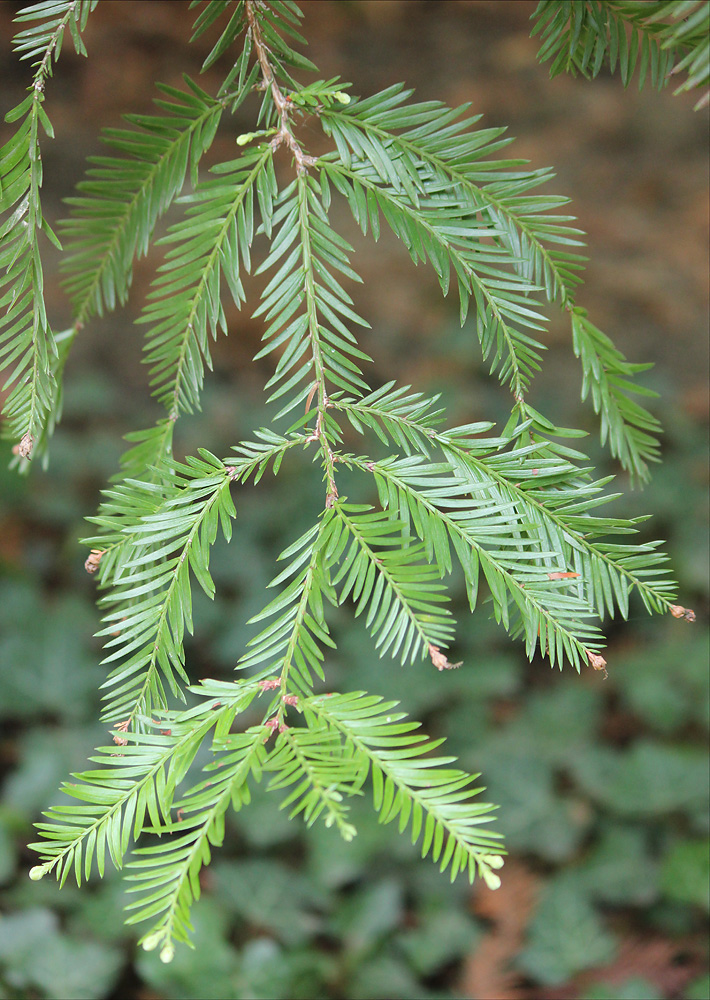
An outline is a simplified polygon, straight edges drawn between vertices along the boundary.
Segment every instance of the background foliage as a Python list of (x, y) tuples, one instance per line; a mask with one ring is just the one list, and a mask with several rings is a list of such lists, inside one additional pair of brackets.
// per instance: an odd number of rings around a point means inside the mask
[[(169, 968), (148, 953), (131, 964), (129, 940), (121, 919), (123, 887), (114, 877), (86, 893), (26, 882), (28, 825), (87, 747), (105, 739), (96, 724), (98, 671), (92, 587), (73, 542), (104, 478), (115, 470), (123, 430), (136, 424), (144, 377), (128, 358), (139, 356), (137, 332), (112, 317), (72, 363), (65, 421), (56, 437), (50, 471), (26, 481), (1, 471), (0, 704), (3, 717), (0, 877), (3, 881), (0, 988), (10, 997), (162, 995), (167, 997), (374, 996), (707, 996), (700, 939), (707, 915), (707, 631), (639, 617), (613, 634), (613, 670), (608, 680), (553, 674), (540, 661), (531, 665), (481, 620), (461, 615), (456, 656), (466, 667), (434, 679), (423, 664), (383, 670), (361, 625), (338, 621), (339, 681), (399, 698), (406, 683), (407, 708), (435, 734), (447, 732), (466, 767), (484, 772), (491, 800), (500, 802), (512, 860), (498, 895), (448, 884), (417, 861), (417, 851), (358, 809), (359, 836), (350, 845), (317, 826), (306, 835), (257, 799), (233, 827), (224, 856), (209, 870), (196, 920), (198, 952), (178, 954)], [(339, 72), (367, 92), (404, 78), (424, 97), (465, 100), (522, 136), (522, 153), (560, 168), (558, 190), (571, 194), (594, 250), (586, 292), (629, 354), (658, 361), (654, 386), (663, 392), (664, 463), (643, 497), (643, 507), (659, 513), (653, 536), (668, 536), (686, 604), (702, 605), (707, 597), (704, 447), (706, 410), (701, 388), (704, 243), (695, 238), (704, 167), (691, 99), (622, 91), (618, 80), (546, 80), (525, 20), (533, 5), (379, 3), (305, 7), (311, 54), (326, 74)], [(385, 241), (363, 264), (368, 316), (375, 309), (381, 375), (405, 379), (446, 393), (453, 413), (503, 411), (448, 307), (399, 250)], [(147, 112), (154, 77), (171, 81), (172, 48), (187, 36), (177, 3), (110, 9), (88, 44), (119, 46), (123, 93), (118, 94), (117, 63), (98, 53), (85, 65), (64, 55), (72, 69), (58, 97), (63, 136), (47, 155), (67, 163), (66, 189), (46, 191), (53, 221), (95, 133), (90, 114), (101, 122), (129, 105)], [(239, 514), (249, 546), (238, 558), (218, 545), (213, 564), (219, 598), (196, 605), (201, 640), (189, 649), (198, 674), (229, 676), (281, 543), (283, 524), (295, 535), (308, 501), (322, 494), (318, 477), (305, 475), (285, 492), (240, 496)], [(185, 450), (223, 433), (225, 446), (260, 424), (259, 377), (232, 374), (250, 358), (258, 331), (246, 328), (243, 337), (219, 346), (216, 374)], [(541, 408), (563, 423), (594, 425), (578, 404), (579, 375), (565, 364), (567, 332), (553, 330), (553, 355), (540, 377)], [(2, 11), (2, 68), (8, 67), (9, 3)], [(70, 119), (71, 105), (83, 97), (83, 120)], [(580, 137), (570, 139), (570, 121), (580, 120)]]

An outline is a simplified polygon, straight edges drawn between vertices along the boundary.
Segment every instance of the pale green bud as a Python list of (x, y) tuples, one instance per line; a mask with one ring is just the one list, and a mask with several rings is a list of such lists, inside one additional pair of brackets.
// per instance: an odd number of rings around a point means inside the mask
[(348, 105), (351, 100), (350, 96), (346, 93), (339, 91), (332, 93), (332, 98), (344, 105)]
[(142, 943), (142, 948), (147, 951), (153, 951), (158, 945), (163, 937), (162, 932), (158, 931), (148, 936)]
[(485, 882), (489, 889), (494, 890), (498, 889), (502, 883), (500, 877), (493, 872), (488, 867), (481, 866), (480, 871)]
[(171, 963), (174, 957), (175, 950), (172, 944), (168, 944), (161, 950), (159, 956), (161, 961), (165, 964)]
[(44, 866), (35, 866), (30, 869), (29, 874), (29, 878), (34, 881), (38, 881), (42, 879), (47, 873), (47, 868)]

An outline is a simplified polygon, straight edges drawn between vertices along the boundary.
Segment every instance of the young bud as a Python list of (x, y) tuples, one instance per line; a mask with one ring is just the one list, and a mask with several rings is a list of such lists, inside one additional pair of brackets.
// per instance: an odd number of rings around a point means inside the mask
[(19, 456), (23, 458), (30, 458), (34, 444), (34, 437), (27, 431), (22, 438), (17, 447)]
[(499, 876), (486, 867), (481, 866), (480, 872), (488, 888), (494, 890), (500, 888), (501, 880)]
[(146, 951), (153, 951), (158, 945), (160, 943), (163, 936), (162, 932), (157, 931), (146, 938), (142, 943), (142, 948)]
[(682, 618), (690, 622), (696, 622), (696, 617), (695, 612), (691, 609), (678, 605), (670, 605), (670, 611), (673, 617), (678, 618)]
[(84, 564), (85, 571), (91, 575), (92, 575), (97, 571), (102, 557), (105, 554), (106, 550), (92, 549)]
[(175, 950), (173, 944), (168, 944), (159, 952), (160, 961), (166, 964), (171, 963), (174, 957)]
[(607, 668), (607, 662), (603, 656), (593, 653), (589, 650), (585, 650), (588, 659), (590, 664), (594, 670), (603, 671), (604, 677), (605, 679), (608, 675)]
[(441, 653), (439, 647), (429, 644), (429, 652), (433, 665), (440, 671), (451, 669), (456, 669), (462, 666), (462, 662), (451, 663), (443, 653)]

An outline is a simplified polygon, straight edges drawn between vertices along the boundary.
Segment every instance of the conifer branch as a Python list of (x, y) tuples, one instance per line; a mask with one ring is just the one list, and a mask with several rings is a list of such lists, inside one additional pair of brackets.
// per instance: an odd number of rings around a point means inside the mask
[(281, 810), (290, 806), (289, 819), (301, 814), (309, 828), (322, 816), (326, 827), (335, 826), (345, 841), (351, 841), (358, 831), (347, 821), (348, 807), (344, 800), (355, 793), (361, 782), (362, 762), (357, 755), (345, 748), (332, 730), (314, 726), (306, 728), (283, 727), (265, 770), (277, 772), (267, 787), (271, 792), (296, 785), (280, 805)]
[[(614, 499), (616, 495), (599, 495), (608, 481), (586, 482), (580, 478), (581, 469), (555, 458), (542, 467), (538, 458), (526, 462), (519, 451), (506, 454), (500, 450), (506, 439), (476, 437), (493, 426), (485, 423), (466, 425), (446, 431), (436, 430), (443, 411), (430, 411), (437, 399), (423, 400), (420, 394), (404, 395), (408, 387), (395, 389), (391, 383), (361, 400), (335, 400), (333, 407), (345, 413), (361, 434), (363, 421), (386, 442), (392, 441), (410, 454), (417, 451), (426, 453), (435, 443), (442, 451), (450, 466), (472, 489), (496, 496), (501, 503), (513, 502), (522, 521), (529, 525), (542, 546), (562, 555), (563, 563), (548, 568), (552, 571), (577, 573), (580, 596), (595, 607), (599, 616), (614, 615), (617, 608), (625, 618), (629, 614), (629, 596), (636, 588), (649, 612), (669, 611), (677, 589), (667, 573), (658, 568), (667, 558), (655, 551), (660, 542), (626, 545), (601, 540), (603, 536), (635, 533), (641, 519), (597, 518), (589, 510)], [(643, 553), (646, 558), (639, 564), (636, 559)]]
[(506, 243), (520, 270), (532, 284), (542, 284), (550, 301), (558, 298), (564, 306), (573, 299), (585, 258), (572, 250), (558, 250), (547, 244), (574, 248), (582, 245), (583, 232), (567, 225), (574, 217), (549, 215), (550, 211), (568, 203), (569, 199), (557, 196), (531, 196), (526, 193), (551, 179), (553, 175), (550, 169), (519, 170), (525, 161), (482, 161), (482, 157), (493, 154), (514, 141), (503, 137), (505, 128), (469, 129), (483, 117), (479, 115), (463, 118), (470, 105), (451, 109), (436, 101), (401, 106), (411, 93), (398, 83), (382, 93), (376, 103), (369, 99), (353, 103), (345, 109), (334, 107), (324, 108), (321, 117), (325, 130), (338, 141), (341, 159), (345, 141), (354, 154), (363, 153), (349, 126), (356, 126), (382, 157), (383, 148), (389, 156), (395, 155), (398, 174), (406, 173), (415, 191), (429, 190), (433, 181), (451, 191), (472, 211), (488, 217), (493, 228), (492, 236)]
[(43, 216), (40, 195), (43, 174), (39, 135), (40, 124), (48, 138), (54, 138), (52, 125), (43, 107), (45, 84), (60, 53), (65, 30), (69, 28), (77, 54), (87, 55), (81, 34), (98, 0), (58, 0), (52, 4), (40, 3), (24, 8), (14, 20), (21, 22), (38, 21), (42, 23), (18, 33), (12, 43), (22, 60), (33, 59), (33, 80), (29, 96), (4, 116), (7, 123), (23, 120), (16, 133), (0, 150), (0, 217), (7, 216), (0, 224), (0, 306), (5, 314), (0, 321), (0, 369), (6, 377), (4, 388), (13, 387), (2, 405), (5, 422), (2, 435), (18, 441), (13, 449), (21, 468), (26, 469), (39, 435), (46, 434), (56, 421), (60, 405), (57, 377), (60, 372), (59, 350), (46, 314), (39, 234), (41, 230), (53, 244), (61, 249), (58, 239)]
[(656, 393), (631, 381), (636, 373), (651, 368), (650, 364), (630, 364), (605, 334), (591, 323), (584, 310), (576, 308), (571, 311), (574, 353), (581, 359), (584, 375), (582, 399), (591, 393), (594, 409), (601, 418), (601, 440), (604, 445), (608, 439), (611, 452), (636, 481), (643, 483), (650, 479), (648, 463), (660, 461), (660, 446), (656, 436), (663, 431), (659, 421), (636, 401), (630, 398), (631, 394), (655, 398)]
[[(310, 339), (313, 362), (314, 383), (309, 392), (309, 399), (314, 392), (317, 394), (316, 425), (310, 439), (318, 442), (322, 454), (327, 486), (326, 507), (332, 507), (338, 495), (335, 479), (335, 461), (325, 426), (326, 410), (329, 404), (326, 368), (324, 360), (324, 347), (321, 341), (312, 252), (309, 218), (308, 192), (305, 179), (300, 172), (298, 183), (298, 207), (304, 277), (305, 304), (308, 321), (308, 334)], [(306, 411), (310, 409), (307, 402)]]
[[(638, 65), (639, 89), (643, 87), (648, 74), (654, 87), (661, 89), (673, 75), (686, 70), (689, 78), (675, 90), (674, 94), (707, 86), (710, 79), (710, 7), (702, 0), (657, 0), (641, 4), (632, 0), (585, 0), (581, 3), (560, 2), (556, 0), (541, 0), (532, 17), (535, 23), (531, 34), (541, 33), (542, 44), (538, 56), (539, 61), (553, 60), (550, 69), (551, 78), (563, 72), (580, 73), (587, 77), (596, 77), (605, 63), (614, 73), (618, 64), (623, 86), (628, 86)], [(695, 105), (695, 111), (707, 104), (710, 93), (707, 88)]]
[[(410, 735), (420, 724), (400, 721), (406, 718), (405, 713), (392, 711), (398, 704), (360, 693), (311, 697), (303, 710), (341, 733), (368, 764), (373, 784), (373, 801), (382, 824), (397, 820), (401, 833), (411, 824), (410, 840), (415, 844), (422, 835), (421, 857), (430, 854), (443, 873), (449, 866), (451, 881), (460, 872), (466, 872), (471, 883), (479, 873), (493, 889), (501, 883), (490, 869), (502, 866), (499, 834), (480, 831), (481, 825), (491, 821), (494, 807), (487, 803), (471, 803), (471, 799), (482, 790), (470, 787), (476, 777), (446, 766), (456, 761), (453, 757), (432, 757), (428, 755), (443, 741), (429, 741), (422, 734)], [(359, 779), (364, 780), (366, 770)]]
[(160, 822), (145, 831), (168, 836), (165, 843), (136, 850), (136, 860), (129, 861), (128, 892), (143, 894), (126, 908), (132, 912), (125, 922), (132, 924), (158, 917), (140, 940), (144, 950), (160, 949), (161, 961), (171, 962), (174, 952), (174, 942), (189, 943), (189, 934), (192, 929), (189, 919), (189, 906), (201, 896), (199, 872), (211, 859), (211, 847), (222, 846), (225, 827), (224, 815), (231, 804), (235, 812), (250, 801), (249, 778), (260, 781), (266, 753), (264, 743), (265, 727), (258, 726), (228, 738), (228, 746), (206, 770), (217, 773), (189, 790), (176, 806), (183, 818), (165, 825)]
[[(297, 50), (301, 13), (293, 0), (207, 0), (192, 30), (196, 39), (226, 16), (204, 68), (236, 46), (236, 58), (214, 97), (186, 78), (186, 91), (162, 86), (157, 115), (127, 116), (129, 127), (103, 134), (115, 155), (95, 158), (62, 232), (70, 239), (67, 286), (75, 312), (74, 326), (54, 338), (44, 308), (38, 232), (59, 243), (41, 216), (38, 126), (51, 133), (41, 93), (68, 27), (82, 54), (81, 30), (96, 0), (55, 0), (30, 7), (21, 17), (43, 24), (18, 35), (17, 49), (37, 61), (33, 92), (8, 118), (22, 123), (0, 155), (0, 356), (11, 386), (8, 424), (22, 461), (45, 448), (61, 407), (61, 373), (71, 344), (87, 318), (126, 301), (134, 260), (148, 250), (159, 218), (175, 200), (185, 213), (159, 243), (168, 247), (142, 313), (151, 386), (165, 413), (153, 427), (131, 432), (118, 481), (103, 497), (85, 566), (100, 582), (109, 668), (104, 718), (114, 723), (113, 740), (64, 791), (80, 804), (62, 803), (45, 813), (33, 880), (53, 870), (62, 883), (73, 870), (78, 883), (110, 859), (119, 868), (131, 841), (148, 834), (162, 839), (139, 849), (130, 865), (131, 922), (150, 922), (141, 944), (170, 962), (177, 943), (189, 943), (191, 906), (200, 896), (200, 873), (224, 838), (227, 813), (249, 804), (252, 784), (268, 773), (268, 791), (282, 791), (291, 816), (336, 827), (347, 841), (355, 835), (348, 803), (370, 780), (380, 823), (396, 822), (442, 869), (499, 886), (500, 837), (482, 830), (495, 807), (476, 801), (480, 788), (390, 703), (366, 693), (315, 695), (316, 684), (327, 681), (331, 634), (325, 606), (352, 603), (379, 651), (403, 662), (429, 657), (435, 673), (455, 667), (444, 651), (455, 637), (444, 581), (459, 560), (472, 611), (484, 579), (496, 619), (513, 636), (524, 635), (527, 652), (605, 672), (602, 634), (591, 619), (628, 610), (634, 588), (649, 610), (693, 622), (695, 612), (679, 604), (658, 542), (619, 542), (643, 521), (595, 515), (609, 480), (594, 481), (585, 456), (565, 442), (583, 432), (557, 427), (524, 398), (541, 358), (539, 292), (568, 310), (585, 383), (613, 454), (640, 480), (657, 457), (658, 422), (631, 398), (637, 371), (574, 303), (584, 260), (572, 216), (556, 214), (567, 200), (537, 193), (551, 172), (494, 157), (509, 144), (501, 129), (474, 129), (479, 118), (436, 102), (412, 103), (401, 85), (357, 101), (337, 77), (300, 86), (290, 69), (315, 69)], [(446, 429), (440, 402), (391, 383), (372, 391), (361, 369), (369, 360), (353, 330), (366, 326), (343, 282), (360, 280), (350, 264), (351, 246), (334, 230), (329, 214), (333, 188), (344, 197), (363, 232), (379, 237), (381, 218), (403, 240), (414, 262), (431, 262), (445, 295), (455, 275), (464, 319), (472, 299), (482, 352), (516, 398), (509, 422), (496, 438), (488, 421)], [(192, 582), (214, 596), (209, 553), (220, 531), (229, 542), (235, 510), (230, 485), (257, 483), (297, 449), (321, 464), (326, 494), (310, 525), (279, 557), (285, 565), (270, 583), (276, 595), (251, 622), (263, 623), (236, 666), (247, 679), (190, 684), (183, 640), (192, 629)], [(224, 283), (238, 309), (246, 297), (242, 281), (258, 234), (269, 243), (257, 272), (271, 275), (253, 317), (265, 319), (261, 356), (275, 355), (268, 396), (293, 423), (284, 435), (263, 427), (222, 461), (205, 449), (179, 463), (172, 458), (174, 422), (198, 408), (212, 339), (226, 330)], [(634, 17), (627, 0), (609, 0), (609, 18), (599, 20), (596, 0), (539, 5), (548, 53), (596, 74), (607, 53), (627, 81), (633, 61), (615, 25)], [(665, 0), (644, 6), (641, 52), (657, 78), (667, 50), (678, 54), (693, 86), (703, 79), (702, 12), (689, 0), (671, 26)], [(240, 152), (199, 181), (198, 168), (221, 120), (256, 89), (262, 95), (252, 131), (235, 137)], [(399, 451), (378, 460), (345, 452), (345, 423)], [(316, 115), (335, 148), (316, 159), (296, 128), (304, 115)], [(338, 495), (349, 474), (377, 490), (381, 510)], [(260, 723), (231, 731), (237, 716), (264, 694)], [(284, 147), (294, 179), (279, 189), (273, 157)], [(202, 745), (213, 755), (196, 784), (190, 770)], [(201, 698), (195, 708), (170, 709), (169, 699), (185, 699), (185, 689)], [(189, 170), (192, 191), (179, 197)]]
[[(482, 225), (449, 200), (438, 196), (415, 206), (394, 190), (383, 187), (370, 163), (359, 163), (355, 169), (322, 160), (323, 171), (346, 198), (357, 220), (364, 230), (379, 208), (392, 229), (405, 243), (414, 261), (429, 258), (436, 271), (445, 295), (449, 285), (449, 260), (458, 279), (462, 319), (467, 315), (469, 295), (473, 295), (477, 308), (477, 330), (485, 361), (492, 355), (491, 372), (499, 368), (500, 381), (507, 381), (516, 400), (522, 399), (528, 388), (533, 372), (539, 369), (541, 344), (514, 326), (515, 322), (529, 329), (540, 330), (545, 317), (531, 307), (527, 296), (532, 288), (528, 281), (500, 270), (501, 251), (482, 243), (481, 239), (494, 235), (488, 226)], [(372, 197), (359, 196), (354, 187), (357, 183)], [(348, 187), (336, 178), (346, 178), (351, 182)]]
[[(214, 586), (208, 570), (209, 548), (215, 540), (219, 525), (227, 539), (231, 534), (230, 518), (236, 514), (229, 492), (233, 474), (204, 450), (202, 461), (191, 459), (188, 465), (173, 464), (174, 484), (168, 499), (151, 510), (150, 494), (159, 493), (159, 488), (129, 483), (115, 495), (118, 504), (108, 516), (95, 519), (104, 526), (115, 528), (115, 513), (137, 519), (128, 529), (134, 540), (128, 546), (114, 545), (112, 552), (106, 548), (106, 565), (101, 577), (113, 580), (113, 587), (99, 603), (111, 609), (103, 618), (106, 625), (99, 635), (109, 635), (105, 648), (114, 650), (102, 662), (115, 665), (103, 686), (108, 688), (104, 720), (119, 721), (130, 729), (141, 718), (167, 706), (167, 690), (184, 700), (178, 680), (188, 681), (184, 666), (183, 640), (185, 628), (192, 629), (190, 571), (210, 598), (214, 596)], [(90, 541), (101, 543), (101, 536)]]
[[(226, 324), (220, 299), (220, 269), (224, 275), (235, 303), (239, 306), (244, 296), (239, 276), (240, 264), (248, 270), (250, 266), (249, 247), (253, 238), (253, 203), (255, 189), (261, 177), (267, 177), (269, 184), (275, 183), (269, 169), (272, 154), (268, 148), (245, 152), (238, 160), (220, 166), (224, 179), (205, 182), (183, 200), (190, 205), (186, 221), (173, 226), (161, 243), (176, 244), (167, 254), (140, 322), (150, 325), (146, 346), (146, 362), (152, 365), (150, 374), (154, 392), (173, 421), (183, 412), (191, 412), (198, 405), (205, 363), (210, 364), (207, 330), (215, 337), (219, 326), (226, 332)], [(263, 195), (260, 200), (265, 208)]]
[(77, 807), (66, 804), (54, 805), (44, 814), (50, 821), (36, 824), (45, 839), (30, 846), (40, 854), (43, 863), (32, 870), (31, 877), (36, 880), (51, 872), (62, 885), (73, 869), (77, 884), (89, 879), (95, 861), (100, 877), (104, 877), (106, 856), (116, 868), (121, 868), (130, 843), (143, 833), (146, 814), (154, 825), (160, 825), (160, 816), (168, 825), (174, 789), (183, 779), (209, 731), (216, 727), (223, 732), (228, 731), (236, 713), (244, 710), (260, 690), (253, 682), (238, 682), (231, 686), (230, 703), (203, 704), (178, 716), (174, 714), (152, 724), (149, 732), (131, 733), (121, 726), (115, 730), (113, 745), (97, 749), (98, 756), (89, 758), (101, 768), (73, 775), (78, 783), (63, 783), (61, 791), (87, 805)]
[(277, 586), (292, 577), (291, 583), (258, 614), (250, 619), (250, 624), (278, 615), (274, 621), (248, 643), (252, 650), (240, 659), (237, 668), (245, 670), (261, 666), (259, 677), (277, 676), (280, 702), (277, 706), (278, 720), (283, 721), (284, 699), (294, 692), (307, 695), (313, 690), (314, 676), (324, 680), (322, 644), (334, 648), (323, 612), (323, 596), (336, 603), (328, 572), (328, 561), (324, 556), (324, 545), (328, 540), (333, 522), (333, 508), (326, 509), (319, 522), (281, 553), (280, 560), (291, 559), (289, 565), (271, 581), (270, 586)]
[(214, 100), (186, 76), (187, 92), (161, 84), (157, 87), (164, 96), (155, 102), (165, 115), (126, 115), (125, 119), (133, 129), (105, 129), (102, 139), (110, 148), (121, 153), (122, 157), (96, 156), (88, 158), (93, 165), (87, 172), (87, 179), (76, 186), (82, 196), (66, 199), (72, 210), (71, 217), (63, 223), (60, 232), (67, 241), (68, 255), (63, 262), (63, 270), (68, 273), (64, 286), (72, 301), (76, 328), (81, 329), (91, 317), (125, 303), (131, 283), (133, 260), (144, 256), (148, 249), (157, 221), (167, 210), (183, 187), (186, 174), (190, 170), (193, 185), (197, 183), (197, 164), (211, 144), (225, 109), (239, 95), (230, 94)]
[[(598, 628), (584, 621), (595, 614), (584, 599), (560, 592), (560, 585), (567, 587), (569, 581), (551, 582), (552, 567), (546, 568), (543, 561), (555, 558), (555, 552), (543, 550), (537, 539), (524, 536), (522, 519), (512, 503), (481, 497), (470, 498), (471, 486), (454, 476), (437, 477), (449, 469), (441, 466), (425, 466), (419, 459), (371, 461), (348, 456), (344, 461), (364, 471), (370, 471), (395, 493), (397, 511), (407, 510), (419, 538), (432, 545), (436, 523), (442, 524), (451, 541), (464, 573), (471, 610), (476, 606), (480, 570), (489, 584), (496, 621), (514, 635), (524, 633), (527, 653), (531, 660), (538, 645), (542, 655), (548, 655), (552, 666), (567, 659), (577, 669), (587, 662), (587, 651), (601, 648), (603, 638)], [(390, 507), (390, 491), (384, 492), (383, 503)], [(511, 617), (511, 610), (519, 615)]]
[(446, 589), (437, 582), (437, 569), (423, 561), (424, 547), (409, 543), (404, 537), (405, 522), (392, 519), (391, 513), (373, 511), (370, 506), (339, 503), (334, 507), (344, 538), (336, 531), (329, 548), (342, 554), (343, 560), (333, 578), (334, 588), (343, 581), (338, 597), (340, 604), (352, 593), (352, 599), (356, 602), (355, 617), (367, 610), (366, 625), (375, 639), (375, 646), (382, 656), (389, 650), (393, 657), (399, 655), (402, 663), (426, 656), (431, 646), (447, 646), (453, 637), (453, 621), (449, 612), (439, 606), (446, 598), (442, 592)]
[[(580, 357), (579, 313), (573, 302), (585, 259), (576, 252), (584, 233), (568, 225), (574, 217), (550, 214), (569, 199), (528, 193), (551, 178), (551, 170), (519, 170), (524, 161), (482, 161), (482, 157), (507, 145), (511, 140), (501, 138), (504, 129), (469, 130), (481, 117), (462, 118), (468, 106), (450, 109), (439, 102), (402, 105), (410, 93), (397, 84), (381, 94), (381, 101), (366, 100), (351, 103), (347, 108), (325, 107), (319, 112), (326, 132), (336, 140), (340, 162), (330, 166), (324, 156), (323, 167), (346, 198), (364, 232), (369, 222), (376, 237), (379, 232), (378, 205), (395, 232), (405, 241), (415, 261), (427, 253), (439, 277), (445, 295), (448, 290), (448, 253), (458, 276), (462, 323), (466, 313), (469, 293), (473, 287), (478, 311), (478, 332), (486, 358), (496, 344), (492, 371), (505, 350), (508, 360), (499, 377), (509, 379), (516, 402), (520, 406), (532, 375), (539, 367), (541, 344), (523, 335), (507, 321), (512, 320), (539, 331), (542, 317), (524, 306), (535, 289), (542, 286), (550, 303), (556, 300), (570, 314), (575, 352)], [(628, 401), (627, 391), (649, 396), (649, 391), (625, 382), (626, 393), (611, 378), (594, 397), (596, 413), (601, 413), (603, 443), (609, 435), (612, 452), (638, 482), (648, 480), (647, 462), (655, 460), (658, 444), (648, 430), (660, 431), (660, 425), (646, 410)], [(585, 337), (585, 399), (589, 374), (603, 369), (602, 357), (593, 359), (596, 340)], [(444, 214), (442, 226), (431, 223), (448, 208), (440, 193), (426, 201), (425, 191), (453, 192), (455, 230)], [(453, 257), (449, 232), (466, 237), (469, 255)], [(499, 264), (507, 263), (522, 281), (519, 288), (499, 283), (507, 279)], [(623, 363), (626, 378), (646, 368)], [(480, 242), (483, 236), (498, 247), (497, 256)], [(510, 314), (511, 291), (522, 308)], [(354, 191), (337, 182), (337, 176), (348, 176)], [(611, 351), (624, 361), (606, 336), (599, 332)], [(482, 264), (499, 266), (478, 276)], [(462, 206), (472, 215), (465, 230), (461, 224), (467, 217)], [(358, 183), (364, 186), (367, 198), (356, 189)], [(490, 311), (485, 325), (480, 321)]]
[(244, 0), (244, 8), (250, 34), (261, 70), (264, 90), (269, 90), (278, 116), (279, 126), (277, 133), (270, 141), (270, 146), (274, 151), (282, 144), (286, 145), (293, 154), (298, 175), (306, 173), (309, 167), (316, 163), (316, 159), (304, 153), (301, 146), (295, 138), (290, 125), (289, 101), (282, 92), (275, 78), (269, 56), (269, 52), (264, 40), (260, 23), (256, 14), (257, 0)]
[[(185, 467), (174, 463), (168, 469), (172, 476), (158, 487), (147, 476), (144, 481), (123, 482), (105, 493), (98, 515), (86, 519), (102, 528), (101, 533), (82, 539), (84, 545), (101, 547), (103, 554), (97, 577), (103, 587), (119, 583), (125, 575), (125, 561), (139, 544), (143, 535), (138, 531), (147, 516), (161, 516), (181, 494), (185, 486), (185, 478), (175, 477), (175, 471), (185, 471)], [(257, 484), (270, 464), (276, 474), (286, 453), (296, 447), (303, 447), (307, 442), (306, 435), (292, 434), (287, 438), (267, 429), (261, 429), (255, 433), (256, 441), (245, 441), (233, 447), (233, 453), (221, 463), (203, 450), (202, 455), (207, 464), (192, 458), (186, 460), (190, 473), (200, 470), (207, 472), (218, 470), (228, 475), (231, 481), (245, 483), (252, 477)]]

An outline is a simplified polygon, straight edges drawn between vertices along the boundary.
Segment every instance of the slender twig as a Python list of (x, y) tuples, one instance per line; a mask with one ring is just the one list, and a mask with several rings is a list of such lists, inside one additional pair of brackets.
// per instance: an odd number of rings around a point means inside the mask
[[(290, 102), (281, 90), (275, 78), (269, 58), (269, 50), (263, 39), (255, 10), (259, 0), (246, 0), (245, 7), (249, 29), (262, 73), (264, 90), (269, 88), (280, 120), (279, 130), (269, 144), (274, 151), (283, 143), (292, 151), (296, 164), (297, 173), (300, 178), (307, 173), (308, 168), (316, 163), (318, 159), (305, 153), (291, 131)], [(314, 393), (318, 392), (318, 408), (315, 430), (306, 440), (319, 443), (323, 457), (327, 487), (326, 508), (332, 508), (338, 496), (334, 470), (336, 458), (331, 448), (325, 428), (325, 411), (330, 404), (327, 394), (322, 352), (318, 334), (318, 325), (315, 309), (315, 295), (311, 280), (307, 280), (306, 296), (309, 303), (309, 322), (316, 380), (309, 396), (308, 409)], [(299, 214), (303, 232), (304, 260), (310, 257), (310, 242), (306, 217), (307, 209), (305, 199), (301, 196), (301, 209)]]
[(262, 72), (264, 89), (270, 89), (273, 101), (280, 119), (279, 130), (269, 144), (274, 151), (283, 143), (293, 152), (299, 174), (306, 173), (308, 168), (316, 163), (316, 158), (305, 154), (291, 131), (289, 110), (290, 102), (282, 92), (275, 78), (269, 59), (269, 50), (263, 39), (259, 23), (254, 10), (258, 0), (246, 0), (245, 5), (246, 15), (253, 43)]

